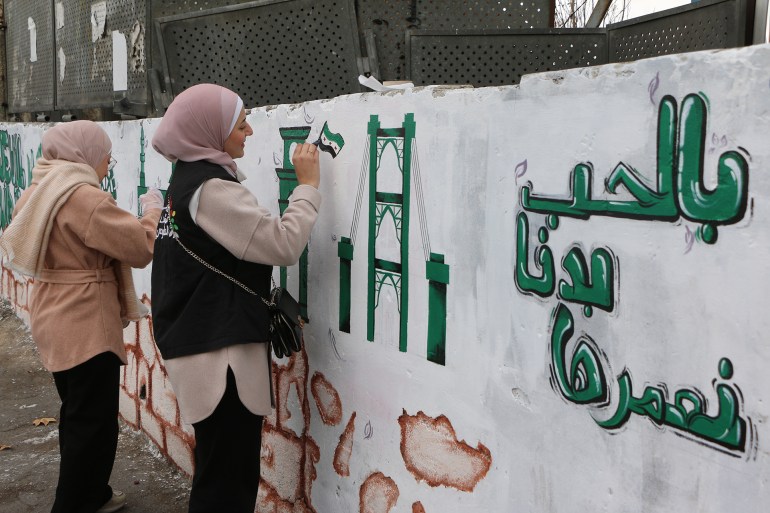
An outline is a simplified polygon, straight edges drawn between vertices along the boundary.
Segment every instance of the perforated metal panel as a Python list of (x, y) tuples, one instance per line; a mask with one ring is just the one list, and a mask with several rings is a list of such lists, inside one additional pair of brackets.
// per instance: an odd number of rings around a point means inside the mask
[(58, 83), (56, 109), (73, 109), (91, 107), (113, 107), (113, 51), (112, 32), (117, 31), (124, 35), (127, 41), (128, 73), (128, 98), (134, 103), (148, 103), (148, 98), (145, 49), (147, 45), (146, 14), (145, 0), (107, 0), (104, 27), (94, 42), (92, 26), (92, 6), (100, 2), (63, 2), (63, 19), (56, 22), (56, 75)]
[(358, 19), (361, 32), (369, 30), (374, 32), (381, 77), (376, 78), (383, 80), (400, 80), (406, 78), (406, 50), (404, 40), (406, 30), (454, 30), (546, 28), (551, 26), (552, 16), (549, 0), (359, 0), (358, 5)]
[(603, 29), (532, 29), (524, 30), (484, 32), (474, 31), (467, 32), (411, 31), (407, 34), (409, 78), (417, 85), (456, 84), (470, 84), (477, 87), (516, 84), (524, 74), (603, 64), (607, 62), (607, 49), (606, 34)]
[(190, 13), (253, 2), (253, 0), (151, 0), (152, 4), (152, 15), (154, 19), (172, 16), (185, 13)]
[(746, 39), (752, 30), (748, 26), (748, 6), (753, 12), (753, 0), (702, 0), (697, 3), (608, 26), (610, 62), (629, 61), (654, 56), (710, 49), (742, 46), (750, 42)]
[(158, 39), (172, 91), (176, 94), (197, 83), (210, 82), (227, 87), (239, 93), (248, 106), (301, 102), (321, 98), (328, 98), (360, 91), (358, 82), (360, 50), (352, 0), (279, 0), (271, 2), (257, 2), (164, 18), (157, 20)]
[[(53, 15), (53, 3), (49, 0), (5, 0), (7, 73), (8, 77), (8, 97), (9, 111), (14, 113), (52, 110), (54, 104)], [(36, 57), (32, 53), (32, 27), (34, 27)]]

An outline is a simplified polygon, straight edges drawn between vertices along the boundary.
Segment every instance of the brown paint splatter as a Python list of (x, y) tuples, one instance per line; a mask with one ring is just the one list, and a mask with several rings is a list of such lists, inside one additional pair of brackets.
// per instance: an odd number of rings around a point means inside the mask
[(265, 480), (260, 480), (259, 490), (257, 498), (256, 511), (260, 513), (317, 513), (314, 509), (303, 501), (295, 503), (282, 499), (275, 490)]
[(302, 410), (304, 428), (303, 432), (307, 434), (310, 424), (310, 417), (309, 404), (306, 395), (309, 373), (307, 355), (304, 348), (299, 352), (294, 354), (285, 365), (272, 364), (275, 382), (276, 416), (276, 425), (280, 430), (291, 417), (291, 412), (288, 406), (288, 399), (292, 385), (295, 387)]
[(354, 412), (348, 422), (344, 431), (340, 436), (339, 441), (334, 454), (333, 466), (338, 475), (345, 477), (350, 476), (349, 462), (352, 454), (353, 438), (355, 430), (355, 423), (356, 413)]
[(322, 373), (316, 372), (311, 379), (311, 391), (314, 398), (323, 422), (327, 425), (338, 425), (342, 419), (342, 407), (338, 392)]
[(320, 459), (320, 449), (311, 436), (305, 436), (305, 455), (303, 473), (297, 478), (304, 484), (304, 494), (303, 499), (308, 505), (312, 506), (311, 500), (312, 494), (312, 484), (317, 478), (316, 465)]
[[(273, 364), (273, 370), (276, 400), (276, 412), (267, 418), (263, 432), (263, 468), (262, 477), (276, 492), (281, 499), (294, 505), (295, 509), (292, 513), (307, 511), (314, 512), (311, 500), (313, 482), (317, 479), (316, 466), (320, 459), (320, 448), (309, 434), (310, 426), (310, 409), (307, 391), (309, 371), (307, 354), (304, 349), (294, 354), (285, 365)], [(302, 432), (298, 434), (284, 424), (291, 418), (291, 412), (288, 407), (288, 397), (294, 385), (299, 400), (302, 418)], [(269, 453), (269, 458), (265, 458), (265, 452)]]
[[(129, 325), (124, 331), (128, 361), (128, 365), (122, 367), (121, 394), (123, 398), (121, 405), (121, 416), (125, 422), (134, 428), (144, 431), (155, 444), (163, 456), (188, 475), (192, 475), (194, 456), (193, 457), (194, 433), (185, 431), (181, 421), (181, 416), (160, 354), (155, 344), (152, 326), (152, 321), (149, 317)], [(145, 293), (141, 301), (149, 308), (151, 304), (150, 298)]]
[(419, 502), (415, 502), (412, 506), (412, 513), (426, 513), (424, 508), (422, 504), (418, 501)]
[(0, 279), (0, 295), (6, 297), (18, 316), (29, 326), (29, 304), (30, 292), (34, 285), (34, 279), (19, 275), (2, 265), (2, 279)]
[(453, 427), (447, 417), (442, 415), (434, 419), (420, 411), (414, 416), (409, 416), (405, 410), (398, 420), (401, 427), (401, 453), (407, 468), (418, 480), (423, 480), (433, 487), (442, 485), (471, 493), (479, 481), (485, 477), (491, 465), (492, 459), (490, 451), (480, 442), (475, 450), (463, 441), (458, 441)]
[(296, 478), (303, 473), (304, 461), (304, 441), (289, 431), (279, 430), (269, 425), (265, 425), (262, 434), (262, 454), (261, 471), (262, 479), (272, 487), (281, 499), (295, 503), (302, 495), (301, 481)]
[(386, 476), (380, 472), (375, 472), (368, 477), (362, 485), (359, 492), (360, 500), (359, 513), (387, 513), (396, 505), (400, 492), (394, 480)]

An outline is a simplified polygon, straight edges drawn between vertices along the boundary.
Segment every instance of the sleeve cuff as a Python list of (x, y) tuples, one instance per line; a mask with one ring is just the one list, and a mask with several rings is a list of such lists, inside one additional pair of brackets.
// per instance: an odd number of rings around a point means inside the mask
[(290, 202), (301, 200), (305, 200), (312, 204), (317, 212), (320, 208), (322, 197), (320, 191), (311, 185), (299, 184), (293, 191), (290, 197)]

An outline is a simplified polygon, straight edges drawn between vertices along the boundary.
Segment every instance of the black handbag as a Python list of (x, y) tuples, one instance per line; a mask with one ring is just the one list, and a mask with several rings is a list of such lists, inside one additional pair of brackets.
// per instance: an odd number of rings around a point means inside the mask
[(270, 341), (273, 351), (278, 358), (288, 357), (302, 349), (303, 336), (302, 331), (304, 324), (298, 303), (285, 288), (273, 285), (269, 300), (261, 296), (239, 281), (210, 264), (189, 249), (177, 238), (178, 244), (191, 256), (206, 267), (234, 283), (250, 294), (259, 297), (269, 310), (270, 326), (269, 325)]
[(275, 354), (278, 358), (287, 357), (302, 349), (302, 330), (304, 323), (300, 313), (299, 305), (285, 288), (279, 287), (274, 287), (271, 292), (269, 305), (271, 321), (270, 326), (271, 345)]

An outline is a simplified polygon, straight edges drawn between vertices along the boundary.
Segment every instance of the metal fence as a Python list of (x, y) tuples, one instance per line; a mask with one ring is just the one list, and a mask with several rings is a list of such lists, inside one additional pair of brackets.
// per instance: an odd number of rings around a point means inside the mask
[(523, 74), (628, 60), (673, 53), (750, 44), (754, 31), (766, 29), (763, 23), (754, 25), (755, 0), (702, 0), (697, 3), (597, 29), (553, 29), (553, 0), (89, 0), (5, 0), (7, 91), (8, 112), (25, 116), (50, 115), (54, 118), (73, 113), (94, 119), (114, 119), (122, 115), (143, 116), (160, 115), (175, 94), (198, 82), (215, 82), (237, 91), (249, 106), (298, 102), (360, 91), (357, 74), (370, 73), (381, 80), (412, 80), (416, 85), (439, 84), (503, 85), (517, 83)]
[(470, 84), (476, 86), (492, 86), (518, 83), (522, 74), (634, 60), (662, 55), (709, 49), (737, 47), (751, 44), (754, 27), (754, 0), (702, 0), (696, 3), (611, 25), (602, 29), (523, 30), (485, 31), (450, 30), (444, 31), (413, 30), (407, 32), (407, 78), (417, 85), (440, 84)]
[(409, 79), (418, 85), (433, 84), (471, 84), (478, 87), (518, 83), (522, 75), (530, 73), (588, 66), (607, 62), (607, 43), (606, 32), (601, 29), (531, 29), (510, 31), (415, 31), (407, 33), (407, 65), (410, 72)]
[(158, 18), (155, 23), (165, 81), (175, 95), (199, 82), (213, 82), (238, 91), (247, 105), (294, 103), (321, 98), (328, 98), (359, 91), (358, 75), (363, 72), (353, 0), (278, 0), (269, 3), (256, 2)]
[(752, 43), (754, 1), (728, 0), (703, 0), (693, 4), (615, 24), (608, 26), (609, 52), (610, 62), (628, 61), (662, 55), (702, 50), (743, 46)]
[(409, 38), (404, 38), (409, 31), (422, 30), (439, 31), (468, 30), (475, 31), (541, 28), (547, 28), (553, 25), (553, 9), (551, 0), (363, 0), (358, 2), (358, 27), (365, 40), (369, 41), (367, 48), (369, 53), (376, 52), (378, 72), (375, 76), (384, 80), (402, 80), (408, 78), (407, 50)]
[(54, 61), (53, 17), (54, 7), (50, 0), (5, 0), (6, 39), (7, 99), (9, 112), (40, 111), (51, 111), (54, 107), (55, 76)]

